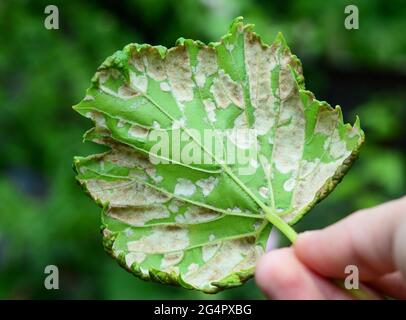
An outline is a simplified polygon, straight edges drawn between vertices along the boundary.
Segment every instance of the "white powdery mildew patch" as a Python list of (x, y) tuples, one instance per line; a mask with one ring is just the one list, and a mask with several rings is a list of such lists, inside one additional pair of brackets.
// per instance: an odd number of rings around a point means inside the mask
[(297, 84), (294, 78), (288, 65), (281, 65), (281, 69), (279, 79), (279, 90), (280, 96), (279, 96), (281, 100), (286, 100), (293, 95), (297, 94)]
[(169, 84), (170, 83), (168, 83), (165, 81), (164, 81), (160, 83), (160, 87), (162, 91), (169, 92), (172, 90)]
[(214, 220), (221, 216), (222, 215), (218, 213), (209, 209), (204, 208), (195, 206), (190, 206), (185, 212), (184, 214), (180, 214), (175, 217), (175, 221), (179, 223), (189, 224), (193, 224), (205, 222), (209, 221)]
[(248, 129), (248, 126), (246, 114), (243, 112), (242, 112), (235, 118), (234, 123), (234, 128), (237, 129)]
[(130, 267), (135, 263), (139, 264), (143, 262), (144, 261), (146, 257), (145, 253), (141, 252), (131, 252), (125, 255), (125, 261), (128, 268), (132, 268)]
[(234, 45), (230, 43), (226, 43), (225, 46), (226, 50), (230, 52), (231, 53), (234, 49)]
[(246, 255), (253, 249), (253, 243), (245, 239), (237, 239), (224, 242), (221, 247), (209, 261), (200, 267), (193, 271), (186, 273), (184, 280), (189, 283), (198, 288), (210, 288), (213, 286), (209, 283), (220, 280), (229, 274), (230, 272), (235, 271), (235, 267), (241, 263)]
[(138, 154), (134, 152), (131, 148), (122, 146), (118, 147), (119, 148), (114, 149), (109, 153), (104, 155), (104, 160), (111, 162), (119, 166), (131, 168), (138, 166), (144, 169), (151, 167), (150, 163), (143, 159), (139, 158)]
[(161, 129), (161, 127), (159, 123), (160, 122), (158, 122), (154, 120), (152, 123), (152, 128), (157, 130)]
[(319, 111), (316, 125), (314, 131), (315, 134), (322, 134), (328, 137), (333, 133), (333, 130), (335, 130), (339, 119), (339, 114), (336, 112), (328, 109), (324, 109)]
[(112, 252), (114, 257), (117, 258), (119, 258), (124, 252), (124, 250), (118, 249), (113, 247)]
[(154, 227), (149, 235), (142, 237), (138, 240), (127, 242), (128, 251), (143, 252), (147, 254), (163, 253), (184, 250), (189, 244), (188, 229), (184, 228), (174, 227), (164, 227), (160, 226), (158, 227)]
[(114, 208), (110, 208), (107, 214), (111, 217), (132, 226), (143, 226), (149, 221), (157, 219), (161, 219), (170, 217), (170, 214), (166, 207), (161, 205), (155, 205), (150, 207), (134, 207)]
[(104, 115), (102, 113), (94, 111), (90, 111), (85, 114), (85, 118), (86, 117), (93, 120), (96, 126), (101, 128), (108, 129)]
[[(106, 154), (103, 159), (106, 161), (111, 162), (118, 166), (122, 167), (133, 168), (135, 167), (136, 163), (131, 157), (132, 152), (130, 153), (124, 152), (120, 153), (115, 151), (110, 153)], [(128, 150), (126, 149), (119, 149), (122, 150)]]
[(115, 97), (119, 98), (123, 100), (128, 100), (134, 98), (139, 95), (140, 91), (140, 90), (134, 88), (129, 86), (128, 84), (121, 85), (118, 89), (117, 93), (110, 89), (106, 87), (101, 87), (103, 86), (99, 87), (108, 94)]
[(209, 47), (203, 47), (199, 52), (197, 58), (197, 64), (196, 68), (195, 77), (196, 82), (199, 87), (204, 87), (206, 80), (206, 78), (217, 72), (218, 68), (216, 54), (214, 49)]
[(221, 246), (221, 243), (216, 243), (218, 244), (207, 245), (203, 246), (202, 249), (202, 257), (204, 262), (206, 262), (212, 258), (214, 256)]
[(191, 273), (196, 271), (199, 267), (199, 265), (195, 263), (191, 263), (188, 267), (187, 269), (188, 273)]
[(359, 139), (361, 136), (361, 134), (358, 128), (357, 127), (353, 127), (348, 130), (347, 129), (347, 134), (348, 138), (352, 139), (353, 138), (357, 136), (358, 136)]
[(184, 114), (185, 108), (185, 104), (182, 102), (178, 100), (177, 99), (177, 103), (178, 107), (182, 114)]
[(129, 128), (128, 133), (129, 135), (134, 138), (139, 139), (145, 139), (147, 136), (149, 131), (147, 129), (137, 125), (133, 125)]
[(324, 149), (335, 159), (342, 157), (343, 155), (347, 153), (347, 151), (346, 142), (341, 140), (335, 140), (337, 141), (329, 140), (327, 141), (326, 141), (324, 145)]
[(130, 79), (131, 87), (135, 89), (137, 91), (142, 93), (146, 93), (147, 92), (148, 84), (148, 80), (146, 76), (144, 75), (137, 75), (136, 73), (132, 72), (130, 72), (129, 75), (130, 75)]
[(256, 221), (253, 225), (253, 229), (256, 230), (261, 226), (263, 222), (261, 221)]
[(103, 114), (97, 112), (93, 112), (93, 119), (97, 127), (104, 128), (108, 129), (105, 118)]
[(290, 73), (284, 73), (282, 69), (280, 83), (285, 83), (292, 82), (293, 91), (289, 96), (285, 96), (286, 100), (281, 99), (281, 107), (279, 123), (281, 125), (277, 129), (274, 141), (273, 159), (276, 169), (283, 174), (289, 173), (297, 169), (302, 156), (304, 146), (305, 134), (305, 122), (303, 106), (297, 90), (294, 78)]
[(203, 195), (206, 197), (210, 194), (217, 185), (219, 181), (218, 178), (216, 178), (212, 176), (209, 177), (209, 178), (196, 181), (196, 185), (200, 187), (202, 190)]
[(152, 167), (146, 169), (146, 173), (154, 180), (154, 182), (158, 183), (162, 182), (163, 178), (162, 176), (158, 176), (156, 173), (156, 168)]
[(125, 236), (129, 237), (133, 235), (134, 233), (133, 229), (129, 227), (127, 228), (122, 232), (126, 235)]
[(214, 103), (211, 99), (204, 99), (203, 102), (204, 107), (207, 114), (207, 119), (208, 117), (209, 122), (214, 123), (216, 120), (216, 112), (215, 114), (216, 107)]
[(218, 72), (218, 77), (214, 79), (213, 83), (210, 90), (218, 106), (223, 109), (227, 107), (232, 103), (238, 107), (244, 109), (244, 105), (243, 90), (240, 84), (236, 82), (231, 79), (230, 75), (226, 74), (224, 70), (220, 69)]
[(95, 98), (91, 95), (87, 94), (84, 98), (83, 101), (93, 101)]
[(118, 207), (129, 206), (140, 206), (167, 202), (170, 196), (134, 181), (107, 181), (95, 179), (89, 179), (87, 182), (87, 187), (92, 197), (104, 204), (108, 202), (112, 206)]
[(298, 178), (301, 180), (305, 179), (309, 174), (313, 173), (314, 169), (315, 171), (317, 167), (320, 163), (320, 158), (317, 158), (312, 161), (302, 160), (301, 161), (301, 176)]
[(235, 208), (229, 208), (228, 211), (237, 213), (241, 213), (243, 212), (241, 208), (237, 207), (233, 207)]
[(296, 172), (293, 172), (292, 177), (287, 180), (284, 184), (283, 187), (286, 192), (292, 192), (296, 184)]
[(96, 72), (96, 77), (98, 78), (99, 82), (99, 84), (105, 84), (110, 78), (117, 79), (118, 79), (120, 75), (120, 71), (119, 71), (116, 69), (106, 69)]
[(250, 159), (249, 165), (253, 168), (256, 169), (259, 167), (259, 164), (257, 160), (255, 159)]
[(149, 276), (149, 270), (142, 267), (140, 267), (140, 269), (141, 273), (145, 276)]
[(323, 149), (326, 151), (329, 151), (332, 141), (331, 139), (326, 139), (323, 145)]
[(339, 129), (335, 130), (330, 143), (329, 147), (327, 147), (329, 150), (330, 155), (335, 159), (337, 159), (346, 155), (350, 153), (347, 149), (346, 142), (340, 138), (338, 130)]
[(270, 100), (269, 105), (269, 107), (263, 108), (266, 104), (261, 104), (261, 108), (257, 109), (254, 110), (254, 117), (255, 119), (253, 128), (257, 130), (256, 131), (258, 135), (264, 135), (268, 133), (271, 128), (275, 125), (275, 121), (276, 113), (274, 100), (273, 96), (268, 100)]
[(193, 182), (187, 179), (182, 178), (178, 178), (177, 180), (177, 184), (175, 186), (174, 194), (176, 195), (190, 197), (188, 196), (192, 196), (195, 193), (196, 189), (195, 183), (194, 185)]
[(129, 109), (133, 109), (134, 110), (138, 108), (143, 105), (147, 104), (148, 102), (148, 100), (142, 97), (143, 98), (140, 98), (134, 101), (129, 105)]
[(162, 81), (166, 79), (165, 67), (164, 66), (163, 60), (162, 60), (158, 51), (154, 51), (150, 54), (146, 55), (143, 56), (143, 62), (145, 66), (148, 76), (157, 81)]
[(267, 199), (269, 196), (269, 188), (262, 186), (264, 187), (260, 187), (258, 191), (259, 191), (259, 193), (263, 198)]
[[(290, 221), (295, 217), (296, 213), (302, 209), (314, 200), (318, 191), (323, 187), (327, 180), (333, 176), (338, 168), (345, 161), (346, 156), (335, 161), (328, 163), (320, 163), (318, 158), (314, 163), (308, 164), (309, 169), (306, 170), (307, 175), (298, 181), (293, 198), (293, 205), (294, 211), (290, 214), (284, 217), (285, 221)], [(350, 153), (348, 151), (348, 156)]]
[(246, 115), (243, 111), (234, 121), (234, 127), (226, 132), (228, 139), (236, 146), (240, 149), (245, 150), (252, 148), (257, 148), (257, 138), (255, 130), (249, 130), (248, 127)]
[(102, 230), (103, 237), (108, 237), (112, 235), (113, 234), (109, 229), (105, 228)]
[(177, 252), (172, 252), (164, 254), (163, 258), (162, 258), (160, 266), (164, 271), (168, 271), (169, 268), (170, 270), (171, 271), (175, 271), (177, 270), (172, 267), (178, 264), (182, 261), (184, 254), (184, 252), (182, 251), (175, 251)]
[(264, 249), (259, 245), (257, 245), (251, 249), (246, 255), (242, 262), (237, 265), (233, 270), (233, 272), (240, 272), (240, 271), (249, 269), (253, 268), (260, 257), (264, 254)]
[(127, 124), (127, 122), (121, 119), (117, 122), (117, 125), (116, 123), (117, 128), (122, 128), (126, 126)]
[(170, 204), (168, 205), (168, 209), (173, 212), (175, 213), (179, 211), (179, 204), (175, 201), (172, 200)]
[(192, 101), (194, 96), (193, 92), (194, 84), (192, 78), (192, 73), (188, 53), (186, 47), (181, 46), (170, 49), (166, 57), (166, 71), (172, 91), (173, 95), (177, 101), (182, 102)]
[(254, 37), (251, 33), (246, 33), (244, 39), (245, 61), (245, 65), (248, 75), (251, 103), (254, 108), (254, 116), (255, 118), (254, 127), (259, 135), (265, 135), (273, 126), (276, 113), (275, 98), (272, 93), (271, 82), (271, 71), (276, 63), (271, 48), (262, 46), (259, 39)]
[(226, 134), (229, 140), (236, 146), (240, 149), (245, 150), (255, 147), (256, 141), (257, 143), (256, 137), (253, 136), (253, 132), (251, 131), (235, 127), (232, 129), (227, 131)]
[(132, 53), (132, 54), (129, 60), (130, 65), (134, 66), (135, 69), (142, 73), (146, 72), (145, 71), (145, 66), (143, 60), (140, 53), (138, 51), (137, 53), (134, 47)]
[(163, 178), (162, 176), (153, 176), (152, 179), (157, 183), (158, 183), (162, 182)]

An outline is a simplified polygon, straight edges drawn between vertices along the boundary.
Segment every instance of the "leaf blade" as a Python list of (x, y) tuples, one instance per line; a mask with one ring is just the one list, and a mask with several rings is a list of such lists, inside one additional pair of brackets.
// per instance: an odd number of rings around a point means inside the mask
[[(236, 18), (230, 27), (230, 32), (219, 42), (206, 45), (198, 41), (180, 39), (175, 47), (169, 49), (144, 45), (130, 44), (106, 60), (98, 70), (84, 99), (74, 109), (95, 122), (95, 128), (86, 132), (85, 139), (106, 145), (111, 148), (110, 152), (85, 158), (77, 157), (74, 164), (78, 180), (97, 203), (104, 207), (103, 222), (106, 249), (127, 269), (139, 276), (209, 292), (239, 285), (252, 276), (256, 259), (264, 252), (270, 228), (269, 220), (277, 226), (295, 222), (333, 189), (353, 161), (364, 138), (358, 122), (354, 126), (344, 125), (340, 108), (332, 109), (327, 103), (317, 101), (311, 93), (305, 90), (300, 61), (292, 54), (280, 33), (271, 46), (264, 44), (258, 35), (252, 32), (253, 25), (244, 25), (241, 18)], [(245, 150), (244, 141), (238, 132), (243, 129), (253, 129), (259, 146), (256, 154), (258, 160), (247, 162), (250, 173), (243, 173), (241, 163), (224, 163), (212, 147), (207, 148), (200, 139), (206, 130), (214, 130), (222, 148), (231, 142), (240, 150)], [(180, 147), (200, 151), (211, 163), (188, 163), (172, 150), (164, 157), (152, 151), (156, 145), (156, 140), (151, 139), (151, 131), (172, 135), (165, 143), (173, 147), (180, 138)], [(152, 156), (159, 160), (170, 163), (154, 163)], [(206, 251), (211, 252), (213, 260), (207, 259)], [(219, 132), (226, 130), (232, 132), (223, 136)], [(164, 250), (169, 243), (174, 250)], [(151, 250), (161, 245), (161, 252)], [(182, 208), (177, 214), (171, 208)], [(205, 238), (200, 242), (193, 242), (200, 237)]]

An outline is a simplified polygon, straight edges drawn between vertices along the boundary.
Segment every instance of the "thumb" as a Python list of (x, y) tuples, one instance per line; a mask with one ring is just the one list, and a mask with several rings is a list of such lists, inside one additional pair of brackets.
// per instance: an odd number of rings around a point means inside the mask
[[(322, 230), (301, 234), (298, 238), (294, 247), (296, 254), (301, 261), (311, 269), (324, 276), (338, 278), (346, 277), (344, 272), (346, 265), (355, 265), (359, 267), (361, 280), (367, 281), (397, 270), (401, 265), (406, 275), (406, 252), (405, 248), (406, 242), (406, 198), (392, 201), (374, 208), (363, 210), (348, 217)], [(395, 262), (395, 236), (397, 241), (396, 248), (397, 259)], [(400, 227), (404, 222), (405, 226)]]

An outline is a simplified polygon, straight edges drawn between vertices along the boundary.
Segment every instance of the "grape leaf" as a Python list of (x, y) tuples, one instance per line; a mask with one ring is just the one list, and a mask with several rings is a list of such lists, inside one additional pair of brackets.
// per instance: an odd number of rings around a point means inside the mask
[[(99, 67), (83, 100), (73, 108), (82, 115), (93, 120), (95, 126), (85, 133), (84, 139), (107, 146), (108, 152), (86, 157), (75, 157), (74, 166), (78, 181), (95, 201), (102, 206), (102, 231), (104, 248), (126, 269), (139, 277), (211, 293), (240, 285), (253, 276), (256, 260), (263, 254), (271, 228), (276, 227), (290, 238), (289, 228), (335, 187), (353, 162), (364, 139), (358, 118), (353, 126), (344, 124), (340, 107), (333, 108), (325, 102), (318, 101), (304, 86), (301, 63), (290, 51), (280, 33), (270, 46), (263, 43), (250, 24), (245, 25), (240, 17), (234, 20), (227, 34), (220, 41), (206, 45), (199, 41), (180, 38), (173, 48), (167, 49), (161, 46), (130, 44), (110, 57)], [(234, 146), (246, 163), (227, 161), (223, 149), (219, 152), (201, 140), (205, 132), (214, 132), (222, 146)], [(253, 145), (258, 145), (253, 156), (244, 158)], [(175, 146), (190, 158), (181, 157)], [(255, 133), (251, 140), (243, 132)], [(165, 146), (170, 149), (166, 153), (162, 151)], [(162, 148), (156, 151), (159, 140)]]

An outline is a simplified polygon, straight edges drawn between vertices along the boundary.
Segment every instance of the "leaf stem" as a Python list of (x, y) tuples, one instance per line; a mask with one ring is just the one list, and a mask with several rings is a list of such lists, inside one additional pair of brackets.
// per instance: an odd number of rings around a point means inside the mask
[(290, 240), (292, 244), (294, 244), (297, 237), (297, 234), (295, 230), (286, 222), (279, 216), (268, 209), (270, 208), (263, 208), (265, 212), (265, 216), (269, 222), (279, 230)]

